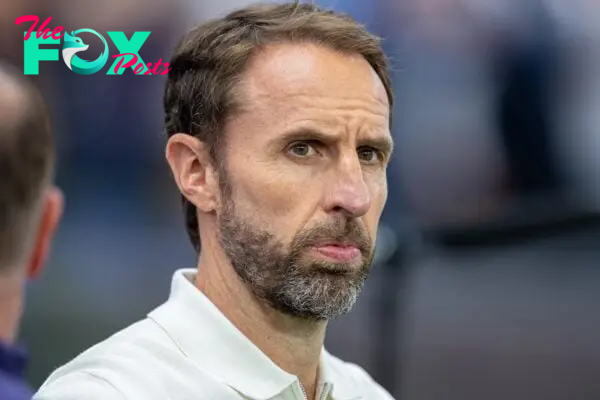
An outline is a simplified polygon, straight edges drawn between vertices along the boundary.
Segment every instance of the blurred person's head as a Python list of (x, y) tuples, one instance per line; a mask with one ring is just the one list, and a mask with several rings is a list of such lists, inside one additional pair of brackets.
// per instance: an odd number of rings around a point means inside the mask
[(26, 281), (39, 275), (43, 268), (49, 249), (51, 240), (61, 215), (63, 203), (61, 192), (52, 185), (54, 154), (53, 140), (48, 113), (41, 95), (30, 82), (9, 65), (0, 63), (0, 279), (0, 340), (13, 341), (16, 334), (22, 307), (23, 287)]
[(184, 38), (173, 55), (164, 98), (166, 131), (169, 137), (166, 154), (176, 182), (183, 196), (188, 233), (197, 251), (202, 246), (199, 264), (200, 274), (212, 274), (209, 264), (232, 269), (254, 296), (284, 314), (315, 320), (325, 320), (350, 310), (369, 272), (374, 252), (376, 231), (387, 196), (386, 170), (391, 151), (390, 114), (393, 99), (386, 61), (378, 39), (350, 18), (319, 9), (311, 4), (275, 4), (250, 6), (194, 28)]

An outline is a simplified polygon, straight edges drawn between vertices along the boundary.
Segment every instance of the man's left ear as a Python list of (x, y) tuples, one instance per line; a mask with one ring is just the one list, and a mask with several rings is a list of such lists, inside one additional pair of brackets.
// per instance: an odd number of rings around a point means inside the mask
[(53, 238), (63, 214), (64, 202), (64, 197), (62, 192), (58, 187), (53, 187), (47, 190), (42, 201), (42, 214), (35, 232), (36, 236), (29, 263), (27, 270), (27, 275), (29, 279), (37, 278), (43, 270), (48, 256)]

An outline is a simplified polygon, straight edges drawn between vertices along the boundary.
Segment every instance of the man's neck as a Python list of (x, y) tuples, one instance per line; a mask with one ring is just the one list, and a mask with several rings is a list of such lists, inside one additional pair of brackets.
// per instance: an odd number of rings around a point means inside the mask
[(236, 327), (281, 369), (298, 377), (309, 399), (314, 399), (316, 390), (320, 357), (325, 335), (326, 322), (308, 321), (285, 315), (265, 304), (254, 296), (249, 289), (239, 278), (229, 263), (214, 259), (204, 251), (199, 262), (199, 273), (196, 278), (195, 284)]
[(0, 341), (5, 343), (12, 344), (15, 340), (22, 311), (22, 292), (23, 278), (17, 274), (8, 274), (4, 275), (0, 275)]

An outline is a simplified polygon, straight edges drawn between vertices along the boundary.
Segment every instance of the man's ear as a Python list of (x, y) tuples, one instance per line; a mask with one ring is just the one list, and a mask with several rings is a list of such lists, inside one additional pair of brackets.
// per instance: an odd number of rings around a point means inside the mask
[(36, 232), (36, 236), (33, 248), (27, 269), (27, 278), (32, 279), (37, 278), (44, 269), (53, 238), (63, 214), (64, 204), (64, 196), (60, 189), (56, 187), (52, 187), (45, 192), (42, 201), (42, 211)]
[(214, 211), (217, 205), (218, 192), (218, 188), (216, 172), (211, 161), (209, 151), (205, 143), (190, 135), (181, 133), (177, 133), (170, 137), (167, 143), (166, 148), (165, 155), (176, 183), (180, 191), (188, 201), (195, 205), (197, 209), (207, 213)]

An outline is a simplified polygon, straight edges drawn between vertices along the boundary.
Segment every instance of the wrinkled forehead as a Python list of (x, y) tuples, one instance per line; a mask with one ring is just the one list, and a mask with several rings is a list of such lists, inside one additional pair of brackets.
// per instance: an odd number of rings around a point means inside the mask
[(386, 89), (381, 80), (369, 63), (361, 55), (349, 55), (312, 44), (280, 44), (265, 48), (253, 58), (241, 80), (241, 94), (244, 100), (243, 107), (249, 110), (266, 109), (274, 110), (299, 106), (297, 103), (309, 101), (328, 101), (333, 106), (352, 108), (353, 105), (368, 112), (387, 120), (389, 115), (389, 107)]

